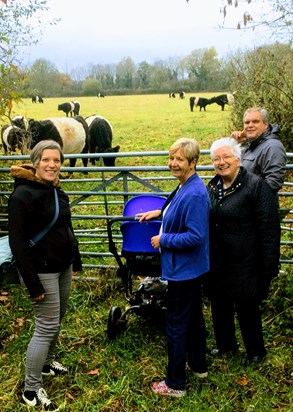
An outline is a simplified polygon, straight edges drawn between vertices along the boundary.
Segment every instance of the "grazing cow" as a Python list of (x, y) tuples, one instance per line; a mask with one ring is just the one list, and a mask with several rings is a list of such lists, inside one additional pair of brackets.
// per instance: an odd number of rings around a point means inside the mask
[[(119, 151), (120, 145), (112, 148), (112, 144), (113, 132), (110, 122), (106, 119), (100, 116), (93, 115), (85, 119), (89, 127), (89, 153), (114, 153)], [(116, 157), (107, 157), (103, 158), (105, 166), (115, 166), (115, 161)], [(95, 166), (95, 159), (91, 158), (91, 163)]]
[(226, 104), (231, 105), (234, 103), (234, 93), (230, 93), (228, 94), (224, 94), (212, 97), (211, 99), (211, 103), (216, 103), (220, 106), (221, 106), (222, 111), (224, 111), (224, 108)]
[(44, 103), (44, 101), (42, 97), (35, 95), (33, 95), (32, 98), (32, 103)]
[(62, 104), (59, 104), (58, 106), (58, 110), (62, 110), (65, 114), (66, 112), (66, 117), (68, 117), (69, 112), (72, 117), (73, 115), (73, 114), (75, 106), (73, 102), (66, 102)]
[(98, 93), (97, 96), (99, 98), (103, 98), (106, 96), (104, 94), (100, 93)]
[(78, 116), (79, 115), (80, 107), (80, 103), (77, 101), (73, 101), (72, 103), (74, 104), (74, 108), (73, 112), (74, 116)]
[(185, 97), (185, 92), (183, 91), (182, 90), (179, 94), (180, 99), (184, 99)]
[(22, 129), (16, 126), (10, 125), (3, 125), (1, 129), (1, 138), (4, 151), (4, 154), (7, 155), (8, 153), (15, 154), (16, 154), (17, 149), (19, 149), (23, 155), (22, 151), (25, 144), (26, 138), (26, 132)]
[(12, 125), (16, 126), (23, 130), (28, 130), (28, 120), (23, 116), (17, 115), (13, 117), (11, 121), (12, 123)]
[[(84, 119), (77, 115), (78, 118), (49, 118), (41, 121), (37, 121), (33, 119), (29, 119), (30, 147), (31, 150), (39, 141), (51, 139), (59, 143), (64, 154), (73, 154), (88, 153), (88, 145), (87, 130), (84, 126)], [(70, 167), (74, 167), (76, 163), (76, 159), (70, 159)], [(82, 159), (84, 167), (86, 167), (88, 162), (87, 157)]]
[(210, 99), (199, 97), (190, 97), (190, 109), (193, 113), (193, 108), (198, 106), (200, 106), (200, 112), (203, 107), (205, 112), (206, 110), (206, 106), (210, 104), (212, 104), (211, 103)]
[(169, 98), (172, 98), (170, 97), (175, 98), (176, 96), (177, 95), (173, 92), (170, 92), (172, 93), (169, 93)]

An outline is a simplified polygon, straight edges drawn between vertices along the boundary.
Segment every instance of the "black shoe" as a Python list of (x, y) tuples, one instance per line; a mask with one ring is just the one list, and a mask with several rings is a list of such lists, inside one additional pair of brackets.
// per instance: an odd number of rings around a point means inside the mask
[(265, 357), (265, 355), (256, 355), (254, 356), (248, 356), (245, 364), (247, 366), (251, 366), (260, 364), (264, 359)]
[(25, 391), (23, 395), (22, 394), (22, 398), (25, 404), (31, 407), (33, 407), (41, 405), (43, 410), (46, 411), (58, 411), (59, 407), (58, 407), (52, 403), (52, 402), (48, 397), (47, 393), (46, 392), (43, 388), (41, 388), (37, 391)]
[(210, 351), (210, 355), (215, 356), (232, 356), (238, 353), (238, 345), (236, 348), (228, 350), (220, 350), (220, 349), (216, 347), (214, 348)]
[(60, 363), (56, 361), (53, 361), (50, 365), (46, 365), (43, 367), (42, 374), (44, 376), (50, 376), (48, 375), (54, 376), (58, 376), (65, 375), (68, 373), (68, 369)]

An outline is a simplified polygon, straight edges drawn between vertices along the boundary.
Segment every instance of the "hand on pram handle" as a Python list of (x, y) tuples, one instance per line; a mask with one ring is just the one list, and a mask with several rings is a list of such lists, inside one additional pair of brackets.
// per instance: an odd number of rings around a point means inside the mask
[(136, 214), (136, 217), (138, 217), (139, 222), (143, 222), (144, 220), (148, 220), (155, 219), (161, 216), (161, 209), (155, 209), (157, 210), (152, 210), (147, 212), (141, 213)]

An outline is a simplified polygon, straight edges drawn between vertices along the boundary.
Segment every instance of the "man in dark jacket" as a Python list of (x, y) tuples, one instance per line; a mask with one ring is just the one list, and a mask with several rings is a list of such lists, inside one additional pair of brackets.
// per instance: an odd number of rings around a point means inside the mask
[(282, 187), (284, 181), (286, 161), (286, 152), (279, 136), (279, 126), (275, 124), (270, 124), (267, 111), (263, 108), (248, 108), (244, 114), (243, 119), (244, 129), (241, 131), (235, 131), (230, 135), (241, 143), (243, 143), (242, 149), (241, 164), (250, 172), (260, 176), (264, 179), (276, 194)]

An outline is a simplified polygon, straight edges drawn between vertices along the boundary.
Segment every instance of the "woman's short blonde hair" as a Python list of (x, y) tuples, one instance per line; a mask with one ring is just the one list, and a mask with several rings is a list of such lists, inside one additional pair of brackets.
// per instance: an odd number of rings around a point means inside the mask
[(171, 146), (169, 150), (169, 154), (174, 154), (177, 150), (181, 150), (184, 155), (187, 159), (190, 164), (192, 162), (191, 161), (195, 159), (197, 161), (199, 157), (200, 153), (200, 149), (198, 144), (194, 139), (184, 138), (180, 138), (174, 142)]

